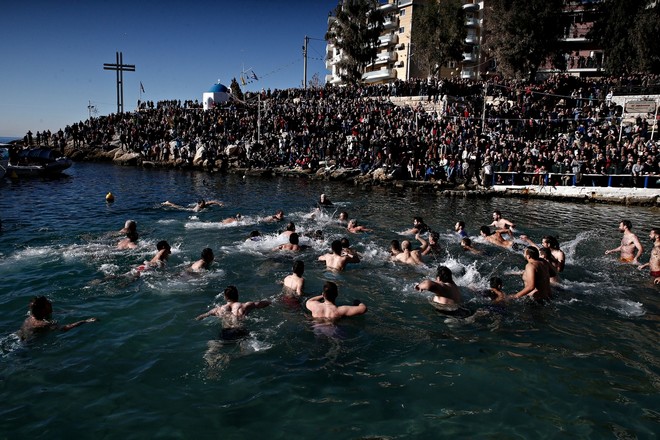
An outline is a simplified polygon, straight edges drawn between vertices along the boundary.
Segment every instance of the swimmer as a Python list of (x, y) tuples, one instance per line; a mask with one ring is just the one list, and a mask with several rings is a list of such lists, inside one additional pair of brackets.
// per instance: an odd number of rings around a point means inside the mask
[(410, 241), (405, 240), (401, 242), (401, 253), (399, 253), (393, 257), (393, 261), (394, 261), (410, 265), (420, 265), (424, 263), (420, 254), (419, 250), (413, 250)]
[(502, 291), (503, 285), (503, 281), (498, 277), (491, 277), (489, 281), (490, 284), (490, 288), (484, 292), (484, 296), (488, 297), (493, 303), (502, 303), (506, 298), (506, 294)]
[(347, 223), (347, 228), (348, 232), (353, 233), (368, 232), (372, 232), (373, 230), (360, 225), (358, 225), (357, 220), (353, 219), (352, 219)]
[(304, 287), (305, 279), (303, 278), (304, 270), (304, 262), (301, 260), (295, 260), (293, 266), (293, 273), (289, 275), (284, 278), (283, 283), (285, 290), (286, 294), (292, 294), (298, 297), (304, 296)]
[(648, 263), (643, 264), (639, 266), (639, 269), (642, 270), (648, 267), (650, 268), (650, 276), (654, 279), (654, 283), (660, 285), (660, 228), (652, 228), (650, 232), (649, 237), (653, 244), (651, 251), (651, 255)]
[(425, 256), (430, 254), (434, 256), (438, 256), (442, 251), (442, 249), (438, 242), (439, 238), (439, 234), (432, 230), (429, 234), (428, 241), (424, 240), (418, 232), (415, 237), (421, 244), (420, 252), (421, 256)]
[(138, 247), (137, 242), (139, 237), (137, 231), (128, 231), (125, 238), (119, 241), (117, 245), (117, 249), (122, 250), (131, 249), (135, 249)]
[(298, 234), (294, 232), (294, 233), (290, 234), (289, 237), (289, 243), (286, 243), (278, 246), (273, 249), (274, 251), (278, 250), (299, 251), (303, 249), (303, 247), (299, 245), (299, 238)]
[(558, 261), (554, 257), (551, 252), (552, 251), (548, 248), (543, 247), (539, 249), (538, 248), (540, 260), (546, 262), (549, 266), (550, 277), (550, 281), (551, 285), (555, 285), (559, 283), (559, 278), (557, 269), (558, 265)]
[(264, 218), (263, 221), (266, 222), (278, 222), (283, 220), (284, 218), (284, 211), (280, 209), (279, 208), (272, 216)]
[(465, 229), (465, 222), (463, 221), (458, 221), (455, 225), (455, 231), (461, 238), (465, 238), (469, 236)]
[(391, 241), (389, 251), (390, 249), (390, 255), (394, 257), (401, 253), (402, 253), (401, 245), (397, 239)]
[(46, 296), (39, 296), (32, 299), (29, 305), (29, 316), (26, 318), (17, 334), (20, 339), (24, 341), (30, 339), (37, 334), (53, 330), (67, 331), (86, 323), (96, 322), (98, 318), (91, 318), (60, 326), (57, 322), (52, 320), (52, 314), (53, 310), (51, 301)]
[(327, 198), (325, 194), (321, 194), (317, 203), (317, 207), (322, 208), (330, 206), (334, 206), (334, 204)]
[(339, 240), (334, 240), (331, 244), (331, 252), (318, 257), (318, 261), (324, 261), (326, 264), (326, 268), (335, 271), (342, 271), (348, 263), (360, 263), (360, 258), (356, 255), (343, 255), (341, 241)]
[(242, 214), (238, 213), (233, 217), (229, 217), (222, 220), (223, 225), (224, 224), (228, 224), (237, 223), (243, 220)]
[(149, 262), (146, 261), (141, 265), (136, 268), (137, 274), (138, 275), (142, 272), (147, 270), (164, 267), (168, 258), (171, 253), (171, 248), (167, 241), (163, 240), (157, 243), (157, 252), (153, 258)]
[(551, 285), (550, 281), (551, 275), (551, 266), (545, 262), (540, 260), (539, 252), (537, 248), (533, 246), (528, 246), (524, 252), (524, 256), (527, 261), (522, 277), (524, 284), (523, 289), (513, 295), (507, 295), (506, 300), (520, 298), (524, 296), (530, 296), (537, 302), (542, 303), (551, 298)]
[(512, 235), (509, 229), (500, 229), (495, 231), (491, 233), (489, 226), (482, 226), (480, 229), (480, 236), (484, 239), (491, 244), (505, 248), (511, 248), (514, 244), (513, 240), (508, 240), (503, 237), (504, 234)]
[(361, 315), (367, 312), (367, 306), (359, 300), (354, 300), (353, 305), (347, 305), (337, 306), (336, 301), (338, 294), (337, 285), (333, 282), (325, 281), (322, 294), (308, 299), (305, 306), (312, 314), (312, 317), (316, 320), (324, 322), (335, 322), (343, 317), (347, 317)]
[(421, 217), (417, 216), (413, 217), (413, 228), (403, 233), (407, 235), (411, 234), (413, 235), (415, 234), (428, 232), (431, 229), (424, 222), (422, 218), (423, 217)]
[(293, 222), (289, 222), (286, 227), (285, 231), (284, 231), (279, 235), (288, 236), (292, 234), (295, 233), (296, 228), (294, 223)]
[(511, 230), (515, 229), (515, 224), (508, 220), (503, 218), (501, 213), (499, 210), (495, 210), (492, 215), (493, 221), (489, 226), (494, 226), (495, 228), (500, 230), (505, 229)]
[(484, 252), (474, 247), (470, 238), (466, 237), (462, 239), (460, 244), (462, 249), (467, 252), (469, 252), (475, 255), (482, 255), (483, 253)]
[(258, 230), (255, 230), (251, 231), (246, 241), (261, 241), (263, 240), (263, 236), (261, 234)]
[(124, 235), (128, 233), (129, 232), (137, 232), (137, 225), (135, 221), (133, 220), (127, 220), (123, 228), (119, 230), (118, 235)]
[(204, 248), (201, 253), (201, 258), (195, 262), (189, 267), (188, 272), (198, 272), (202, 270), (208, 270), (214, 260), (214, 255), (213, 251), (209, 248)]
[(359, 256), (357, 252), (358, 251), (356, 251), (350, 247), (350, 243), (348, 239), (344, 237), (340, 239), (341, 244), (342, 248), (342, 255), (353, 256)]
[(348, 223), (348, 213), (345, 211), (341, 211), (339, 214), (338, 219), (338, 223), (341, 225), (347, 225)]
[(427, 279), (415, 285), (415, 289), (421, 291), (429, 291), (434, 294), (432, 302), (436, 309), (446, 315), (464, 318), (470, 315), (470, 311), (462, 307), (462, 298), (460, 290), (454, 282), (451, 270), (445, 266), (438, 266), (435, 280)]
[(549, 249), (551, 254), (552, 258), (547, 261), (550, 261), (554, 268), (558, 272), (562, 272), (564, 268), (565, 264), (565, 253), (559, 249), (559, 243), (557, 238), (553, 236), (547, 235), (542, 238), (542, 242), (540, 247), (535, 244), (527, 235), (521, 235), (520, 239), (525, 242), (529, 245), (534, 246), (541, 250), (544, 248)]
[(632, 223), (628, 220), (622, 220), (619, 225), (618, 229), (623, 235), (620, 246), (616, 248), (605, 251), (605, 256), (616, 252), (620, 252), (619, 261), (626, 263), (631, 263), (637, 265), (640, 263), (638, 261), (643, 252), (643, 248), (637, 236), (632, 231)]
[(255, 302), (251, 301), (242, 303), (238, 301), (239, 297), (237, 288), (231, 285), (224, 289), (224, 296), (226, 303), (223, 305), (215, 307), (209, 311), (196, 317), (195, 320), (201, 320), (209, 316), (215, 316), (219, 317), (230, 316), (237, 318), (243, 318), (251, 311), (255, 309), (264, 308), (270, 305), (271, 301), (263, 300)]
[(200, 199), (193, 205), (186, 207), (172, 203), (172, 202), (168, 201), (162, 202), (161, 206), (176, 208), (176, 209), (189, 210), (193, 212), (199, 212), (206, 208), (210, 206), (224, 206), (223, 202), (213, 200), (207, 201), (203, 199)]

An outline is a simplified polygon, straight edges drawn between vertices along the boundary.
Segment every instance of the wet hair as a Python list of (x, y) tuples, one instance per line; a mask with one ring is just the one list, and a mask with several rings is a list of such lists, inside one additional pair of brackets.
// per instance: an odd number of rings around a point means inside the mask
[(163, 240), (162, 240), (157, 243), (157, 250), (159, 251), (165, 249), (170, 250), (171, 248), (167, 241)]
[(42, 320), (49, 319), (52, 314), (52, 303), (47, 297), (43, 296), (39, 296), (33, 298), (30, 303), (29, 308), (31, 314), (35, 319)]
[(201, 259), (202, 259), (206, 262), (210, 262), (214, 260), (214, 254), (211, 248), (204, 248), (201, 253)]
[(137, 242), (137, 241), (139, 237), (138, 233), (133, 230), (129, 230), (126, 234), (126, 237), (132, 242)]
[(418, 216), (414, 216), (416, 217), (413, 217), (413, 222), (416, 222), (422, 224), (424, 223), (422, 217)]
[(548, 260), (552, 259), (552, 254), (550, 249), (542, 247), (543, 248), (538, 249), (539, 253), (539, 256), (546, 260)]
[(295, 231), (295, 224), (293, 222), (289, 222), (286, 227), (286, 231)]
[(125, 223), (124, 229), (126, 229), (130, 231), (135, 231), (137, 227), (137, 225), (135, 221), (133, 220), (127, 220)]
[(650, 231), (656, 233), (654, 234), (660, 235), (660, 228), (658, 228), (654, 227), (653, 229), (652, 227)]
[(293, 273), (294, 273), (300, 277), (302, 277), (305, 268), (304, 267), (304, 261), (300, 260), (295, 260), (293, 266)]
[(341, 211), (339, 214), (339, 218), (346, 217), (344, 218), (348, 218), (348, 213), (345, 211)]
[(489, 281), (490, 285), (491, 288), (495, 288), (496, 289), (501, 290), (502, 286), (503, 286), (503, 282), (501, 278), (494, 276), (495, 277), (491, 277)]
[(471, 246), (472, 244), (471, 239), (467, 237), (466, 237), (461, 240), (461, 245), (467, 246)]
[(327, 280), (324, 284), (323, 289), (323, 298), (333, 303), (335, 302), (338, 295), (338, 291), (337, 286), (334, 282), (328, 281)]
[(463, 228), (464, 230), (465, 226), (465, 222), (463, 221), (458, 221), (457, 223), (459, 227)]
[(555, 250), (559, 249), (559, 243), (557, 238), (553, 236), (549, 235), (547, 235), (543, 237), (543, 240), (546, 240), (548, 243), (550, 248)]
[(254, 230), (250, 232), (249, 237), (250, 238), (258, 237), (262, 235), (261, 234), (258, 230)]
[(491, 235), (491, 232), (489, 227), (487, 226), (483, 226), (480, 228), (480, 232), (484, 232), (483, 233), (488, 236)]
[(340, 240), (334, 240), (331, 244), (331, 248), (333, 252), (339, 255), (341, 254), (342, 250), (342, 245)]
[(625, 227), (630, 230), (632, 229), (632, 224), (630, 220), (622, 220), (620, 223), (624, 225), (624, 227)]
[(297, 233), (293, 232), (295, 233), (290, 234), (289, 239), (289, 243), (291, 244), (298, 245), (299, 241), (299, 237)]
[(392, 240), (390, 244), (390, 249), (395, 249), (393, 250), (401, 251), (402, 250), (399, 241), (395, 239), (396, 240)]
[(233, 285), (230, 285), (225, 288), (224, 292), (224, 296), (227, 300), (234, 301), (238, 301), (238, 292), (237, 288)]
[(533, 246), (528, 246), (525, 250), (525, 251), (532, 259), (537, 260), (540, 258), (539, 251), (539, 250), (537, 247)]
[(450, 269), (448, 267), (444, 266), (438, 266), (437, 271), (437, 277), (440, 281), (448, 283), (453, 283), (452, 273)]
[(204, 199), (199, 199), (197, 202), (198, 205), (204, 206), (206, 203)]
[(343, 249), (344, 248), (348, 248), (350, 247), (350, 243), (348, 239), (344, 237), (345, 238), (341, 238), (340, 241)]
[(501, 212), (498, 210), (494, 210), (493, 213), (494, 214), (500, 217), (502, 216)]
[(431, 239), (432, 238), (436, 243), (439, 239), (439, 233), (435, 231), (431, 231), (429, 235)]

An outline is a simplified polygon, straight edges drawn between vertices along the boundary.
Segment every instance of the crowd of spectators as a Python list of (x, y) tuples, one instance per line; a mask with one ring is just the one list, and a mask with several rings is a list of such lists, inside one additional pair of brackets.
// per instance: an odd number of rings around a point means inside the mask
[[(91, 118), (67, 127), (57, 133), (37, 133), (36, 141), (64, 148), (65, 139), (78, 147), (90, 146), (105, 147), (116, 141), (123, 150), (141, 153), (147, 161), (189, 161), (200, 152), (206, 160), (227, 159), (227, 154), (239, 154), (232, 159), (236, 165), (250, 167), (286, 167), (316, 170), (321, 167), (359, 168), (363, 175), (382, 168), (391, 178), (471, 183), (487, 186), (493, 183), (605, 185), (613, 183), (607, 176), (617, 176), (613, 184), (619, 186), (659, 186), (660, 133), (652, 133), (653, 113), (630, 119), (613, 100), (613, 91), (633, 87), (641, 90), (660, 84), (660, 76), (578, 78), (566, 75), (557, 75), (533, 83), (494, 78), (484, 81), (453, 79), (396, 81), (392, 84), (277, 90), (245, 94), (245, 101), (223, 103), (205, 112), (198, 101), (140, 102), (136, 111)], [(418, 97), (413, 105), (394, 105), (392, 98)], [(35, 144), (30, 132), (25, 140), (27, 144)], [(643, 176), (659, 176), (652, 180)]]

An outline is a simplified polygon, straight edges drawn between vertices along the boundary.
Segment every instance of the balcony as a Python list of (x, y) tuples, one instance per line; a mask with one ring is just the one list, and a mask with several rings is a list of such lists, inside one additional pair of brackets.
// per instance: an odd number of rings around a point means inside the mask
[(463, 68), (465, 69), (461, 70), (460, 75), (461, 79), (471, 79), (475, 77), (475, 73), (473, 69), (469, 68)]
[(398, 0), (398, 5), (400, 8), (403, 7), (408, 6), (413, 4), (413, 0)]
[(397, 7), (395, 4), (391, 3), (386, 3), (388, 4), (383, 4), (378, 7), (379, 10), (384, 13), (396, 11)]
[(478, 42), (478, 38), (476, 34), (468, 34), (465, 39), (465, 43), (468, 44), (477, 44)]
[(341, 78), (332, 74), (327, 74), (325, 77), (325, 82), (331, 84), (337, 84), (341, 83)]
[(397, 18), (393, 18), (391, 19), (385, 20), (383, 24), (383, 29), (386, 30), (390, 30), (394, 29), (398, 27), (398, 20)]
[(470, 2), (467, 2), (463, 4), (462, 7), (465, 12), (476, 12), (480, 10), (479, 4), (474, 3)]
[(378, 65), (386, 63), (393, 62), (397, 60), (398, 54), (395, 52), (382, 52), (377, 55), (377, 57), (371, 65)]
[(479, 19), (472, 17), (468, 17), (470, 18), (466, 18), (465, 22), (465, 26), (470, 27), (478, 27), (480, 24)]
[(473, 52), (462, 53), (463, 59), (463, 61), (466, 62), (471, 63), (476, 62), (476, 56)]
[(387, 46), (398, 43), (398, 36), (395, 34), (391, 33), (391, 34), (384, 35), (379, 37), (379, 47)]
[(369, 83), (373, 83), (379, 81), (383, 81), (396, 78), (396, 71), (391, 69), (381, 69), (376, 71), (367, 72), (362, 75), (362, 81)]

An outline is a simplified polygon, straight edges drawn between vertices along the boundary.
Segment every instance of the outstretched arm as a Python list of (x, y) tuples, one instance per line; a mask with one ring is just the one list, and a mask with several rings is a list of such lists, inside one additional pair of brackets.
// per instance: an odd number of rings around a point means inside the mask
[(96, 322), (98, 318), (92, 317), (94, 318), (90, 318), (61, 326), (59, 329), (60, 330), (64, 332), (65, 332), (86, 323)]
[(429, 248), (429, 245), (427, 241), (421, 237), (419, 233), (418, 232), (415, 236), (415, 238), (419, 241), (421, 245), (420, 250), (423, 256), (424, 255), (427, 253), (427, 252)]
[(220, 206), (224, 206), (224, 203), (220, 201), (210, 200), (212, 201), (207, 201), (204, 203), (208, 206), (213, 205)]
[(219, 316), (219, 309), (218, 307), (214, 307), (214, 308), (207, 312), (196, 317), (195, 320), (201, 320), (212, 315)]
[(363, 314), (367, 312), (367, 306), (363, 303), (358, 300), (354, 300), (354, 305), (349, 306), (347, 305), (338, 307), (338, 311), (341, 316), (355, 316)]

